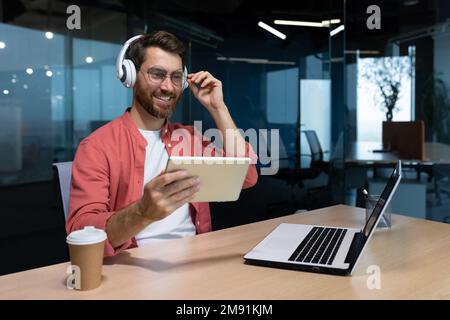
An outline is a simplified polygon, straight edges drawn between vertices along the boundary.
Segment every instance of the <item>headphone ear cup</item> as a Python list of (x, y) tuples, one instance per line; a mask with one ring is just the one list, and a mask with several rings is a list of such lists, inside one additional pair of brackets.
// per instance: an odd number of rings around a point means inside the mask
[(189, 87), (189, 85), (187, 79), (188, 72), (186, 66), (184, 67), (183, 76), (183, 80), (182, 89), (183, 91)]
[(136, 70), (134, 64), (131, 60), (127, 59), (125, 59), (122, 64), (122, 68), (124, 72), (124, 74), (122, 78), (121, 79), (122, 82), (125, 87), (130, 88), (134, 87), (134, 86), (136, 79)]

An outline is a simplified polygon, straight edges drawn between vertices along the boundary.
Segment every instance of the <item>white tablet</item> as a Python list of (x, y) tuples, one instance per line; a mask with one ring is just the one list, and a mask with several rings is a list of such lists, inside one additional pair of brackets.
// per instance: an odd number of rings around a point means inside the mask
[(187, 157), (171, 156), (167, 165), (166, 172), (175, 171), (181, 169), (186, 170), (189, 176), (198, 176), (200, 180), (200, 189), (194, 198), (191, 202), (215, 202), (234, 201), (238, 199), (251, 161), (251, 158), (237, 157)]

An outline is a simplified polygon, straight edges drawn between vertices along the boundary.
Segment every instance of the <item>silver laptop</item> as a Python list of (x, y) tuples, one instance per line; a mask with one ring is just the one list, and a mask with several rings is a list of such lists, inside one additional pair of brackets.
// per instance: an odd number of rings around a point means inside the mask
[(367, 245), (394, 193), (401, 179), (401, 163), (399, 160), (371, 214), (362, 230), (350, 228), (340, 228), (325, 226), (294, 224), (281, 224), (249, 252), (244, 257), (246, 263), (272, 267), (295, 269), (297, 270), (342, 275), (351, 275), (355, 268), (363, 251)]

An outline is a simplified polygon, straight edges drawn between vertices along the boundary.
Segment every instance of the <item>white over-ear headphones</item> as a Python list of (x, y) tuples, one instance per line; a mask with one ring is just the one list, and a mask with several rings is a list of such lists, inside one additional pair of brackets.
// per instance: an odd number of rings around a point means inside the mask
[[(122, 83), (125, 87), (130, 88), (134, 87), (136, 80), (136, 68), (132, 60), (128, 59), (124, 59), (128, 48), (132, 42), (143, 36), (141, 35), (137, 35), (127, 40), (120, 51), (117, 57), (116, 64), (116, 71), (117, 77)], [(182, 88), (183, 92), (188, 86), (187, 77), (188, 72), (186, 66), (184, 67), (183, 76)]]

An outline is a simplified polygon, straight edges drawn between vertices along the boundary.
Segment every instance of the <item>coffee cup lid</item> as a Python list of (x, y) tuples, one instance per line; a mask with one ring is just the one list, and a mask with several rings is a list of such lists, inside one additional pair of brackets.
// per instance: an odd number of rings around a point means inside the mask
[(87, 226), (83, 229), (71, 232), (66, 239), (66, 243), (74, 245), (85, 245), (97, 243), (104, 241), (107, 237), (106, 233), (102, 230), (96, 228), (92, 226)]

